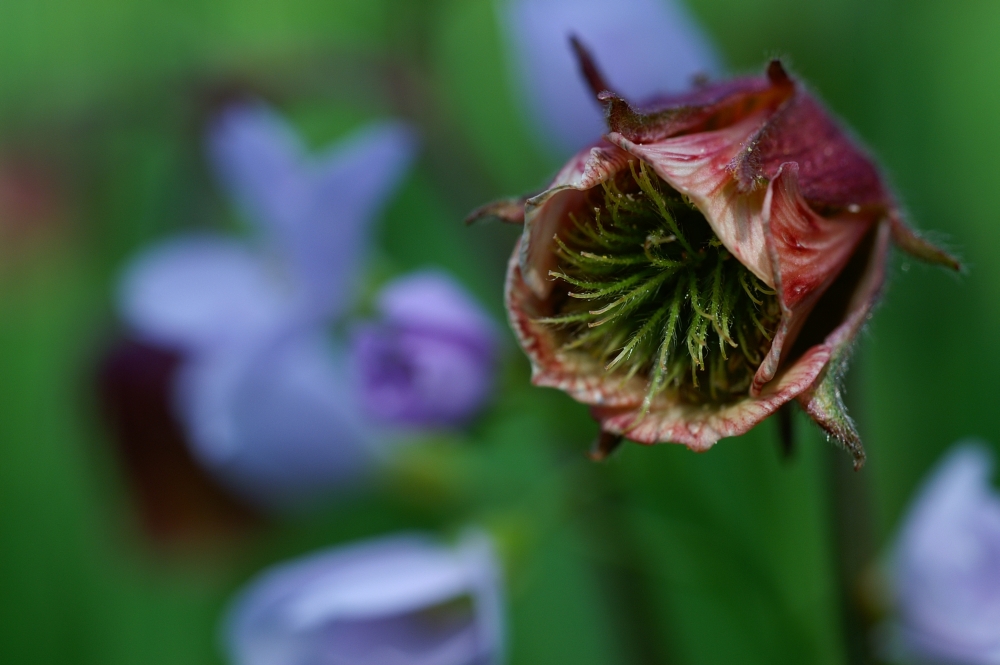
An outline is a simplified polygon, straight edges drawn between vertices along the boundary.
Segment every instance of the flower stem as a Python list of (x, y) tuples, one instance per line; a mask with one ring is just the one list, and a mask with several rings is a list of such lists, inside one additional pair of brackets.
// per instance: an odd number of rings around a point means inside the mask
[(623, 651), (621, 662), (643, 665), (669, 665), (673, 662), (657, 618), (662, 610), (655, 602), (650, 591), (653, 586), (644, 565), (641, 548), (630, 525), (627, 497), (610, 476), (610, 470), (606, 465), (587, 462), (574, 477), (575, 510), (582, 518), (582, 531), (590, 546), (598, 580), (607, 600), (607, 607), (614, 623), (613, 628)]
[[(852, 462), (839, 447), (828, 445), (823, 460), (828, 490), (831, 530), (835, 559), (835, 569), (842, 636), (846, 661), (850, 665), (874, 665), (877, 661), (874, 655), (870, 623), (862, 609), (860, 601), (860, 586), (863, 573), (876, 552), (872, 506), (872, 495), (869, 472), (854, 470)], [(856, 369), (847, 376), (848, 388), (846, 395), (852, 396), (850, 410), (857, 420), (862, 420), (864, 415), (863, 401), (860, 397), (859, 374)]]

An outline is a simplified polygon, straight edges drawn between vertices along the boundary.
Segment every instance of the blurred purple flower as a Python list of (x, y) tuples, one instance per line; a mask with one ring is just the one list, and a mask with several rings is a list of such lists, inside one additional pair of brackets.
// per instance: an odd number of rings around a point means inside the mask
[(175, 383), (175, 401), (195, 456), (227, 486), (261, 506), (281, 507), (302, 501), (356, 478), (370, 463), (374, 453), (369, 429), (359, 415), (347, 382), (345, 352), (324, 334), (353, 304), (368, 243), (368, 228), (414, 157), (417, 143), (411, 129), (391, 121), (366, 127), (317, 156), (308, 155), (292, 129), (274, 112), (261, 104), (245, 104), (225, 110), (209, 127), (209, 154), (222, 183), (257, 227), (264, 241), (256, 245), (216, 236), (191, 236), (168, 241), (137, 257), (126, 270), (119, 292), (119, 310), (135, 337), (182, 353), (183, 362)]
[(495, 371), (498, 336), (493, 322), (468, 293), (448, 275), (435, 271), (422, 271), (407, 275), (388, 284), (379, 294), (377, 304), (380, 321), (359, 327), (354, 336), (352, 355), (361, 388), (361, 400), (366, 411), (377, 420), (403, 426), (442, 427), (460, 425), (476, 414), (490, 395)]
[(466, 536), (457, 547), (449, 548), (418, 534), (397, 535), (331, 549), (266, 571), (235, 599), (224, 622), (224, 645), (233, 665), (491, 665), (500, 662), (502, 654), (502, 606), (499, 571), (488, 536), (477, 532)]
[(617, 92), (628, 99), (642, 100), (656, 94), (686, 91), (698, 75), (718, 76), (723, 69), (714, 47), (680, 2), (673, 0), (499, 0), (501, 21), (515, 73), (515, 96), (523, 97), (541, 138), (563, 157), (573, 153), (606, 131), (602, 110), (585, 82), (569, 44), (569, 36), (576, 35), (588, 47), (608, 79), (618, 86)]
[(941, 461), (921, 489), (905, 520), (896, 545), (893, 569), (897, 614), (893, 640), (902, 658), (931, 663), (958, 663), (972, 665), (995, 665), (1000, 663), (1000, 495), (989, 484), (993, 466), (993, 455), (983, 445), (965, 444), (956, 447)]

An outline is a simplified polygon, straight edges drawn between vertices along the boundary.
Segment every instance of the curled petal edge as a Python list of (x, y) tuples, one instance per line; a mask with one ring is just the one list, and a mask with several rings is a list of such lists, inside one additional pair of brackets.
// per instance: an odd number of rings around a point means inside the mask
[(539, 297), (522, 275), (519, 258), (522, 251), (516, 247), (508, 264), (505, 291), (506, 306), (511, 327), (532, 364), (532, 383), (537, 386), (557, 388), (566, 392), (576, 400), (586, 404), (637, 407), (641, 405), (645, 390), (645, 382), (638, 376), (626, 382), (607, 372), (601, 363), (583, 354), (562, 351), (549, 324), (538, 323), (537, 318), (547, 314), (539, 309), (544, 298)]
[(635, 143), (616, 131), (607, 135), (607, 140), (632, 156), (649, 164), (657, 175), (694, 203), (705, 217), (712, 229), (730, 253), (768, 286), (774, 287), (774, 273), (761, 220), (765, 190), (743, 192), (729, 167), (741, 151), (744, 140), (751, 136), (765, 119), (764, 115), (756, 114), (726, 128), (674, 137), (647, 144)]
[(854, 423), (847, 413), (842, 397), (841, 380), (847, 366), (851, 343), (870, 315), (880, 296), (884, 282), (886, 265), (892, 227), (891, 221), (885, 220), (879, 225), (868, 267), (850, 302), (846, 319), (826, 338), (824, 345), (830, 349), (831, 361), (814, 383), (797, 398), (801, 406), (821, 428), (853, 457), (856, 471), (863, 466), (866, 456)]
[(774, 378), (781, 363), (816, 303), (841, 272), (880, 213), (871, 209), (854, 213), (843, 211), (829, 218), (820, 216), (813, 211), (801, 194), (798, 183), (799, 164), (792, 162), (781, 165), (774, 179), (769, 182), (762, 209), (762, 226), (773, 272), (773, 279), (781, 307), (782, 317), (768, 353), (755, 375), (750, 395), (759, 395), (766, 384)]
[(790, 400), (795, 399), (826, 432), (853, 455), (857, 469), (865, 462), (860, 440), (840, 398), (839, 381), (846, 364), (851, 342), (867, 319), (880, 294), (889, 246), (890, 229), (887, 220), (879, 224), (868, 262), (850, 300), (846, 319), (825, 337), (824, 342), (811, 347), (789, 367), (783, 371), (756, 396), (751, 396), (721, 408), (713, 408), (671, 403), (661, 396), (653, 405), (647, 415), (636, 423), (639, 407), (596, 406), (590, 410), (605, 432), (624, 435), (629, 439), (644, 444), (671, 442), (683, 444), (696, 451), (705, 451), (720, 439), (745, 433)]
[(519, 251), (521, 271), (525, 282), (538, 297), (543, 298), (550, 294), (553, 284), (548, 278), (548, 272), (555, 267), (555, 255), (550, 250), (552, 238), (568, 211), (582, 202), (585, 191), (606, 181), (628, 166), (631, 154), (603, 140), (579, 152), (556, 176), (550, 187), (539, 195), (526, 199), (524, 215), (524, 228)]

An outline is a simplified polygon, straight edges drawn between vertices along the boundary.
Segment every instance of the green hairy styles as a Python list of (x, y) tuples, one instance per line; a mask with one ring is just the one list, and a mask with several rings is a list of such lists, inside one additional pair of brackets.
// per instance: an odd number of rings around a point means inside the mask
[(549, 273), (565, 292), (553, 314), (539, 320), (561, 330), (564, 350), (588, 353), (626, 381), (639, 374), (648, 378), (645, 409), (660, 392), (669, 391), (688, 403), (726, 403), (746, 395), (754, 374), (768, 350), (780, 317), (780, 308), (775, 294), (726, 250), (698, 209), (651, 171), (645, 163), (632, 163), (630, 170), (588, 192), (584, 207), (570, 217), (571, 225), (555, 238), (559, 267)]

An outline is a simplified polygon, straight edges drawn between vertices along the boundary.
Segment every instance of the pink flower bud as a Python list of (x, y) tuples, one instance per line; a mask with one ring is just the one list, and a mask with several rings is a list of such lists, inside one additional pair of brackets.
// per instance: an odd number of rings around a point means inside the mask
[(585, 76), (606, 110), (609, 133), (571, 158), (544, 192), (523, 200), (523, 208), (508, 201), (481, 209), (472, 217), (493, 215), (524, 224), (523, 235), (509, 265), (506, 299), (511, 323), (533, 366), (533, 383), (561, 389), (592, 408), (608, 446), (622, 436), (640, 443), (676, 442), (702, 452), (724, 437), (745, 433), (790, 400), (797, 399), (810, 416), (854, 455), (856, 466), (863, 464), (864, 450), (840, 397), (838, 379), (845, 366), (851, 342), (869, 316), (881, 290), (890, 240), (917, 257), (958, 269), (957, 261), (910, 230), (872, 160), (809, 93), (791, 78), (777, 60), (770, 63), (766, 75), (705, 85), (637, 107), (613, 93), (582, 46), (573, 40)]

